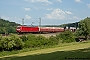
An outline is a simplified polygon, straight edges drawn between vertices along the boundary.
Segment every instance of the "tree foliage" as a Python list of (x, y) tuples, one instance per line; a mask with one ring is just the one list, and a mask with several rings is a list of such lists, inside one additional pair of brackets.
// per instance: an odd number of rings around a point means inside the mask
[(22, 39), (20, 39), (17, 35), (11, 34), (10, 36), (6, 37), (4, 37), (0, 36), (0, 51), (7, 50), (7, 51), (16, 50), (22, 49), (24, 45), (24, 41), (23, 43)]
[(4, 34), (7, 33), (5, 34), (11, 33), (15, 33), (16, 31), (16, 27), (19, 25), (21, 25), (14, 22), (10, 22), (7, 20), (1, 19), (0, 17), (0, 34)]
[(79, 26), (79, 28), (76, 32), (78, 37), (79, 36), (85, 36), (87, 40), (88, 38), (88, 37), (90, 34), (90, 18), (86, 17), (88, 18), (84, 18), (86, 19), (80, 21)]

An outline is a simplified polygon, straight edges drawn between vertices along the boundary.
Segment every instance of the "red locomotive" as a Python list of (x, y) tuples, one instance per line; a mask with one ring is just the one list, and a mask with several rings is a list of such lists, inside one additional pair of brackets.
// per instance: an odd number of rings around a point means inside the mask
[(44, 27), (32, 26), (17, 26), (17, 30), (16, 28), (17, 33), (43, 33), (47, 32), (47, 33), (60, 32), (64, 32), (64, 28), (56, 27)]

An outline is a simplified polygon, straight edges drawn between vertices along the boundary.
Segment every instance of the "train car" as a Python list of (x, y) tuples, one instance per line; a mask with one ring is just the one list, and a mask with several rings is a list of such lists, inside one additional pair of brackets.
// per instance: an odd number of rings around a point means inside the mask
[(64, 32), (64, 28), (56, 27), (40, 27), (40, 32), (46, 32), (50, 33), (59, 32)]
[(18, 33), (45, 33), (45, 32), (49, 33), (60, 32), (64, 32), (64, 28), (56, 27), (44, 27), (32, 26), (18, 26), (16, 30)]
[[(69, 30), (73, 32), (77, 31), (76, 30), (76, 27), (66, 27), (65, 30)], [(77, 29), (78, 29), (78, 28), (77, 27)]]
[(38, 26), (17, 26), (16, 30), (18, 34), (19, 33), (35, 33), (39, 32), (39, 30)]

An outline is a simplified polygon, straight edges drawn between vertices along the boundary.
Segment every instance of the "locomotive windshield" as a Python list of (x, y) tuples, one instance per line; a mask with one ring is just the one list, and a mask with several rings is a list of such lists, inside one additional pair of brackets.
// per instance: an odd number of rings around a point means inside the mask
[(17, 27), (17, 29), (20, 29), (22, 27)]

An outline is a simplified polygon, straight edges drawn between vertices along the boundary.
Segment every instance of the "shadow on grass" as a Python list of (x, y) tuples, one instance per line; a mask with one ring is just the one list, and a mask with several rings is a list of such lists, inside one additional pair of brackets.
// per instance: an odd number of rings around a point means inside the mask
[(82, 49), (69, 51), (58, 51), (50, 53), (42, 54), (37, 55), (33, 55), (21, 56), (22, 57), (18, 56), (20, 57), (16, 56), (10, 57), (0, 58), (0, 60), (90, 60), (90, 48), (86, 48), (88, 49)]

